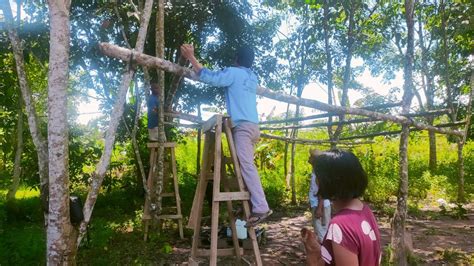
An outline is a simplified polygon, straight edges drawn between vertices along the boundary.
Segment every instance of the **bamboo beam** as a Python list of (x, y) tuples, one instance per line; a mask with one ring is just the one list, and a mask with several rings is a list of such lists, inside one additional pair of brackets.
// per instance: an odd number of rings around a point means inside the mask
[[(440, 128), (416, 122), (409, 118), (398, 115), (390, 115), (358, 108), (342, 107), (328, 104), (315, 100), (299, 98), (282, 93), (275, 92), (263, 87), (258, 87), (257, 90), (258, 95), (283, 102), (312, 108), (338, 114), (349, 114), (365, 116), (381, 120), (394, 122), (400, 124), (406, 124), (421, 130), (427, 130), (442, 134), (447, 134), (459, 136), (464, 134), (459, 131)], [(124, 61), (131, 61), (140, 65), (150, 67), (155, 67), (174, 74), (181, 75), (193, 80), (199, 80), (195, 72), (188, 68), (185, 68), (166, 60), (150, 56), (142, 53), (138, 53), (132, 50), (124, 48), (108, 43), (100, 43), (99, 47), (102, 53), (108, 56), (120, 59)]]
[[(372, 133), (364, 135), (360, 135), (347, 137), (340, 138), (340, 140), (351, 140), (365, 138), (369, 138), (379, 136), (383, 136), (400, 134), (402, 130), (396, 130), (394, 131), (387, 131)], [(436, 125), (436, 127), (444, 128), (445, 127), (451, 127), (460, 126), (466, 123), (463, 121), (458, 121), (460, 122), (449, 123)], [(411, 128), (410, 131), (420, 131), (420, 129), (415, 128)]]
[(189, 114), (177, 112), (165, 112), (165, 116), (173, 118), (177, 118), (200, 124), (204, 122), (202, 119), (197, 116), (196, 116)]
[(263, 121), (258, 124), (274, 124), (285, 123), (296, 122), (314, 119), (324, 118), (335, 115), (336, 114), (326, 113), (322, 113), (324, 114), (320, 114), (303, 117), (297, 117), (288, 119), (278, 120), (273, 120)]
[(268, 134), (263, 133), (259, 136), (262, 138), (277, 140), (279, 140), (291, 143), (308, 144), (328, 144), (335, 143), (345, 145), (356, 145), (369, 144), (374, 143), (373, 141), (357, 142), (345, 142), (330, 140), (321, 140), (301, 139), (297, 139), (286, 137), (279, 136)]
[(363, 119), (357, 119), (341, 121), (329, 122), (318, 123), (302, 125), (295, 125), (280, 127), (260, 127), (260, 130), (277, 130), (294, 129), (307, 128), (328, 127), (326, 126), (342, 125), (360, 123), (371, 122), (380, 121), (384, 121), (382, 120), (378, 120), (371, 118), (365, 118)]
[[(324, 118), (332, 116), (333, 116), (337, 115), (333, 113), (322, 113), (324, 114), (320, 114), (303, 117), (297, 117), (288, 119), (276, 120), (271, 120), (258, 123), (262, 125), (267, 124), (281, 124), (285, 123), (298, 122), (308, 120)], [(416, 113), (412, 113), (404, 115), (402, 116), (411, 117), (416, 117), (434, 115), (440, 115), (449, 113), (449, 109), (442, 109), (440, 110), (432, 110), (424, 112)], [(375, 105), (373, 106), (361, 107), (361, 109), (370, 110), (378, 108), (382, 108), (383, 105)], [(391, 107), (400, 105), (398, 104), (400, 103), (390, 103), (392, 104), (387, 104), (387, 106)], [(376, 121), (378, 120), (374, 120), (372, 121)]]

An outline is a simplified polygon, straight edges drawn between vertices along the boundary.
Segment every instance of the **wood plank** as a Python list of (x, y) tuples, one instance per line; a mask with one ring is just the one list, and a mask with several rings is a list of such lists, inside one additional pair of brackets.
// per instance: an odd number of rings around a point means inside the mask
[(214, 201), (226, 201), (245, 200), (250, 200), (250, 196), (249, 192), (243, 191), (245, 192), (222, 192), (217, 195), (214, 195)]
[(182, 215), (177, 215), (177, 214), (175, 215), (160, 215), (159, 214), (158, 219), (182, 219)]
[(175, 195), (175, 193), (173, 192), (168, 192), (164, 193), (161, 193), (160, 196), (163, 197), (174, 197)]
[[(231, 256), (235, 255), (235, 251), (234, 248), (227, 248), (225, 249), (218, 249), (216, 250), (216, 254), (219, 256)], [(197, 252), (197, 256), (202, 257), (209, 257), (211, 253), (212, 252), (208, 249), (198, 249)], [(239, 248), (240, 254), (241, 255), (243, 255), (244, 251), (243, 248)]]
[(217, 114), (216, 114), (202, 124), (202, 132), (204, 133), (212, 129), (216, 124), (218, 117), (221, 117), (222, 120), (222, 116)]

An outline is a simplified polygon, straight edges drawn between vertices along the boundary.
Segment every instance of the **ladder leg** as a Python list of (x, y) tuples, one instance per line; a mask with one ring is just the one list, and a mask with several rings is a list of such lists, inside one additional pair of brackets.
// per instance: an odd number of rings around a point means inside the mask
[[(207, 176), (209, 172), (211, 159), (210, 158), (212, 152), (213, 154), (214, 141), (213, 137), (214, 135), (210, 132), (206, 132), (205, 135), (204, 147), (203, 152), (203, 156), (200, 175), (195, 193), (191, 210), (187, 227), (190, 228), (198, 228), (194, 225), (196, 224), (197, 214), (198, 208), (202, 208), (202, 202), (204, 198), (205, 189), (207, 185)], [(201, 196), (201, 191), (204, 191), (202, 195)]]
[(206, 132), (205, 137), (203, 160), (200, 175), (195, 195), (191, 212), (188, 226), (194, 229), (192, 244), (191, 255), (191, 259), (193, 262), (197, 255), (197, 252), (200, 241), (200, 231), (202, 215), (203, 203), (208, 181), (207, 178), (210, 171), (210, 163), (212, 160), (213, 150), (211, 154), (209, 151), (214, 147), (213, 139), (210, 132)]
[[(222, 154), (221, 145), (222, 120), (220, 116), (218, 116), (217, 119), (215, 133), (215, 141), (214, 164), (213, 197), (216, 197), (220, 192), (220, 186), (221, 164), (221, 152)], [(217, 265), (217, 251), (218, 233), (219, 211), (219, 201), (213, 200), (212, 210), (211, 225), (211, 250), (210, 265), (212, 266)]]
[[(176, 204), (177, 211), (177, 215), (182, 215), (181, 208), (181, 203), (179, 191), (179, 187), (177, 173), (176, 164), (175, 151), (174, 147), (170, 147), (171, 157), (171, 164), (173, 179), (174, 189)], [(181, 239), (185, 238), (184, 237), (182, 219), (181, 217), (179, 220), (178, 218), (178, 228), (180, 236)]]
[(156, 162), (156, 150), (155, 148), (151, 148), (150, 161), (150, 167), (146, 186), (149, 194), (145, 196), (144, 211), (143, 215), (144, 227), (144, 241), (148, 240), (147, 239), (149, 230), (150, 222), (152, 219), (150, 211), (151, 202), (150, 201), (152, 193), (154, 176), (154, 169)]
[[(230, 226), (232, 231), (232, 239), (235, 251), (237, 263), (240, 263), (241, 261), (240, 247), (237, 235), (237, 231), (235, 223), (235, 218), (233, 214), (233, 210), (232, 201), (228, 200), (230, 201), (226, 201)], [(222, 182), (224, 187), (224, 191), (226, 192), (230, 192), (230, 190), (227, 178), (226, 171), (227, 161), (223, 156), (223, 165), (221, 173)]]
[[(237, 156), (234, 143), (229, 119), (225, 119), (224, 125), (224, 129), (227, 137), (227, 140), (234, 168), (240, 191), (246, 191), (245, 184), (243, 181), (241, 173), (240, 166)], [(251, 239), (253, 251), (254, 252), (255, 260), (257, 265), (262, 265), (262, 262), (258, 244), (254, 228), (249, 226), (248, 232)], [(244, 212), (247, 220), (249, 219), (250, 215), (250, 207), (248, 201), (243, 201)]]

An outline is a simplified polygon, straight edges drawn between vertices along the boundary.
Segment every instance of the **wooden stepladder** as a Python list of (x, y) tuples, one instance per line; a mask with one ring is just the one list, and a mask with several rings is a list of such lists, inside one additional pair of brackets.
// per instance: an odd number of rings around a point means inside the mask
[[(189, 261), (189, 265), (197, 265), (196, 258), (210, 256), (210, 265), (217, 265), (217, 256), (235, 256), (238, 263), (242, 261), (243, 249), (239, 245), (235, 223), (233, 215), (232, 201), (242, 201), (245, 216), (247, 220), (250, 215), (250, 208), (249, 204), (250, 196), (246, 189), (241, 173), (240, 167), (232, 135), (230, 118), (219, 115), (215, 115), (202, 125), (202, 131), (205, 135), (203, 155), (201, 170), (190, 216), (188, 226), (194, 229), (191, 254)], [(211, 179), (213, 182), (213, 193), (211, 219), (211, 242), (210, 249), (205, 249), (199, 248), (202, 214), (203, 206), (207, 185)], [(226, 201), (229, 220), (232, 231), (233, 248), (219, 249), (217, 245), (218, 241), (219, 207), (222, 201)], [(262, 262), (256, 236), (255, 229), (252, 227), (247, 229), (251, 240), (256, 265), (262, 265)], [(229, 183), (226, 176), (226, 160), (233, 166), (233, 171), (238, 184), (238, 191), (230, 192)], [(230, 157), (223, 156), (222, 141), (222, 132), (226, 135), (227, 142), (230, 152)], [(221, 193), (221, 181), (225, 191)]]
[[(171, 206), (171, 208), (176, 208), (176, 214), (162, 214), (158, 216), (158, 223), (161, 224), (161, 221), (167, 219), (176, 219), (178, 224), (178, 228), (181, 240), (184, 238), (183, 227), (183, 218), (181, 210), (181, 201), (179, 191), (177, 172), (176, 166), (175, 149), (176, 143), (172, 142), (161, 143), (155, 142), (149, 142), (147, 145), (150, 150), (150, 168), (147, 183), (148, 192), (152, 193), (153, 183), (157, 181), (157, 177), (156, 175), (157, 171), (156, 166), (157, 168), (158, 151), (159, 145), (163, 145), (165, 159), (166, 157), (166, 152), (169, 151), (169, 167), (164, 167), (163, 188), (159, 196), (160, 198), (169, 197), (175, 197), (176, 206)], [(149, 226), (152, 219), (151, 214), (151, 204), (148, 196), (145, 199), (144, 211), (142, 219), (144, 224), (144, 240), (147, 240)], [(171, 169), (172, 186), (174, 191), (170, 192), (165, 191), (170, 180), (170, 174), (168, 169)], [(166, 162), (165, 160), (164, 166), (166, 166)]]

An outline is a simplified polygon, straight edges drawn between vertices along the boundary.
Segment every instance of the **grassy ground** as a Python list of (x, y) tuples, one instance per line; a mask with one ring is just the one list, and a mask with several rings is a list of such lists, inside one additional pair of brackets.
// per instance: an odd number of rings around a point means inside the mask
[[(190, 250), (191, 231), (185, 231), (186, 240), (180, 240), (174, 223), (168, 223), (164, 235), (151, 234), (148, 241), (144, 243), (141, 216), (143, 197), (125, 190), (118, 189), (99, 197), (93, 215), (88, 237), (80, 248), (77, 260), (78, 265), (152, 265), (162, 263), (181, 263), (187, 261)], [(474, 263), (474, 250), (472, 244), (474, 224), (474, 204), (469, 204), (464, 219), (458, 219), (456, 210), (440, 211), (439, 208), (430, 210), (410, 209), (407, 228), (411, 235), (414, 255), (411, 259), (411, 265), (454, 265)], [(0, 265), (45, 265), (45, 238), (38, 191), (22, 188), (17, 194), (16, 204), (8, 204), (3, 200), (6, 191), (0, 191)], [(269, 265), (282, 265), (304, 263), (305, 255), (299, 237), (299, 231), (304, 226), (310, 227), (308, 214), (305, 206), (290, 207), (285, 206), (275, 212), (265, 226), (267, 230), (267, 242), (260, 247), (263, 260)], [(392, 213), (381, 208), (376, 211), (379, 224), (381, 230), (385, 255), (389, 254), (388, 245), (390, 238), (390, 229), (389, 218)], [(185, 215), (189, 211), (184, 209)]]
[[(166, 254), (171, 252), (172, 248), (167, 242), (168, 236), (151, 235), (148, 242), (144, 242), (141, 218), (141, 207), (143, 200), (141, 196), (128, 192), (118, 190), (99, 197), (95, 207), (88, 238), (84, 240), (79, 252), (77, 260), (78, 264), (99, 265), (146, 264), (155, 263), (166, 257)], [(17, 194), (16, 204), (7, 204), (4, 200), (6, 191), (0, 191), (2, 198), (0, 202), (0, 265), (32, 265), (45, 264), (45, 236), (43, 228), (43, 221), (39, 199), (39, 192), (22, 188)]]

